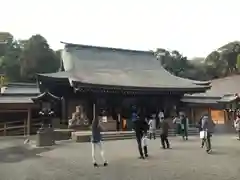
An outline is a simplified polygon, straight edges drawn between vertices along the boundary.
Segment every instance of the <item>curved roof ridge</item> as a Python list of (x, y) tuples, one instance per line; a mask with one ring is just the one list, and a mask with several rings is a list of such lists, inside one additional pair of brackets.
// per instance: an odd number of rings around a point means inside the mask
[(135, 50), (131, 49), (119, 48), (112, 47), (102, 46), (96, 46), (92, 45), (80, 44), (71, 43), (63, 42), (61, 40), (61, 43), (65, 45), (65, 48), (74, 47), (87, 48), (98, 49), (102, 50), (100, 49), (115, 51), (120, 51), (131, 52), (142, 53), (153, 54), (153, 53), (150, 49), (149, 51), (145, 50)]
[(129, 87), (140, 88), (174, 90), (175, 89), (180, 91), (187, 90), (187, 92), (205, 92), (210, 86), (205, 83), (179, 77), (172, 74), (164, 68), (154, 55), (153, 52), (147, 51), (130, 50), (124, 49), (101, 47), (66, 43), (64, 50), (62, 52), (62, 57), (64, 69), (71, 74), (58, 73), (50, 75), (51, 77), (68, 78), (70, 82), (78, 82), (82, 85), (111, 86), (115, 86), (127, 88)]

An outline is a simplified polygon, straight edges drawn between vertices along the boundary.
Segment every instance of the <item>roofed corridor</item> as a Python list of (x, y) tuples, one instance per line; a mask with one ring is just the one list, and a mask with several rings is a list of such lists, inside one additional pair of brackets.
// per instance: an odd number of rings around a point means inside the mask
[(240, 150), (240, 142), (235, 139), (234, 135), (224, 136), (215, 135), (213, 138), (213, 154), (207, 154), (200, 147), (199, 137), (190, 137), (189, 141), (184, 142), (179, 138), (170, 138), (173, 149), (169, 150), (164, 150), (160, 149), (160, 139), (149, 141), (149, 159), (143, 160), (137, 159), (137, 149), (135, 140), (111, 141), (105, 142), (104, 147), (109, 164), (108, 167), (93, 168), (91, 161), (91, 147), (90, 143), (74, 143), (67, 141), (50, 148), (32, 148), (23, 144), (23, 139), (13, 139), (9, 138), (1, 139), (0, 144), (0, 168), (1, 180), (17, 179), (22, 180), (32, 179), (37, 180), (50, 179), (67, 180), (89, 180), (131, 180), (144, 180), (148, 179), (155, 180), (163, 179), (168, 180), (176, 179), (185, 180), (230, 180), (238, 180), (240, 175), (239, 166), (240, 158), (239, 154)]

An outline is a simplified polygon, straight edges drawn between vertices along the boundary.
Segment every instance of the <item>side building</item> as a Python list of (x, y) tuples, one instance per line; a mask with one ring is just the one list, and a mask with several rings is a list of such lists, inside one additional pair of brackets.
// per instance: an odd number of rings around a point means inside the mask
[(238, 83), (240, 80), (240, 75), (235, 75), (227, 77), (216, 79), (211, 82), (212, 87), (204, 93), (198, 93), (191, 95), (187, 94), (180, 100), (182, 101), (186, 111), (188, 112), (188, 116), (195, 120), (196, 123), (204, 113), (209, 113), (212, 119), (217, 125), (217, 131), (224, 132), (230, 132), (234, 131), (233, 124), (233, 120), (235, 119), (236, 111), (240, 106), (239, 102), (240, 84)]
[(38, 75), (38, 84), (41, 92), (48, 91), (59, 97), (63, 97), (62, 106), (62, 111), (60, 115), (62, 123), (66, 123), (77, 107), (81, 109), (85, 117), (90, 121), (98, 116), (107, 116), (108, 123), (112, 122), (113, 126), (109, 130), (129, 128), (127, 124), (130, 118), (131, 109), (134, 105), (142, 112), (146, 114), (156, 113), (158, 111), (164, 111), (166, 117), (170, 117), (174, 115), (181, 105), (181, 98), (186, 94), (202, 93), (211, 87), (209, 82), (199, 82), (174, 76), (163, 68), (152, 52), (146, 51), (131, 50), (93, 46), (64, 43), (65, 47), (62, 53), (63, 68), (61, 72)]
[(32, 133), (36, 133), (36, 131), (40, 125), (40, 120), (38, 120), (38, 114), (39, 106), (32, 101), (32, 98), (36, 96), (40, 93), (39, 89), (36, 84), (26, 83), (9, 83), (1, 86), (0, 101), (0, 135), (28, 135)]

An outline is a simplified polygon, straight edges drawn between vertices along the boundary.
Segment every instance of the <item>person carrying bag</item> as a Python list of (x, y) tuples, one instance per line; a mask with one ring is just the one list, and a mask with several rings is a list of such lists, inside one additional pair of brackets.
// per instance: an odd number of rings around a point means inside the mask
[(235, 121), (234, 122), (234, 126), (237, 132), (238, 136), (238, 140), (240, 140), (240, 114), (237, 114), (237, 117)]
[(202, 140), (203, 146), (205, 142), (206, 146), (206, 152), (209, 153), (212, 151), (211, 140), (212, 134), (215, 126), (214, 122), (210, 119), (208, 115), (207, 115), (203, 116), (203, 117), (201, 121), (201, 129), (202, 129), (200, 133), (203, 137), (203, 142)]

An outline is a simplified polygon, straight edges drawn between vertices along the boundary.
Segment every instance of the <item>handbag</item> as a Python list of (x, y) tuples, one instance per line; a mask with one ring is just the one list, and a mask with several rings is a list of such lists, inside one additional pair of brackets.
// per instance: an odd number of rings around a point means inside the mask
[(143, 136), (142, 141), (142, 146), (147, 146), (148, 142), (147, 144), (148, 139), (147, 136)]
[(205, 131), (200, 131), (200, 139), (202, 139), (206, 138), (207, 134), (207, 132)]

